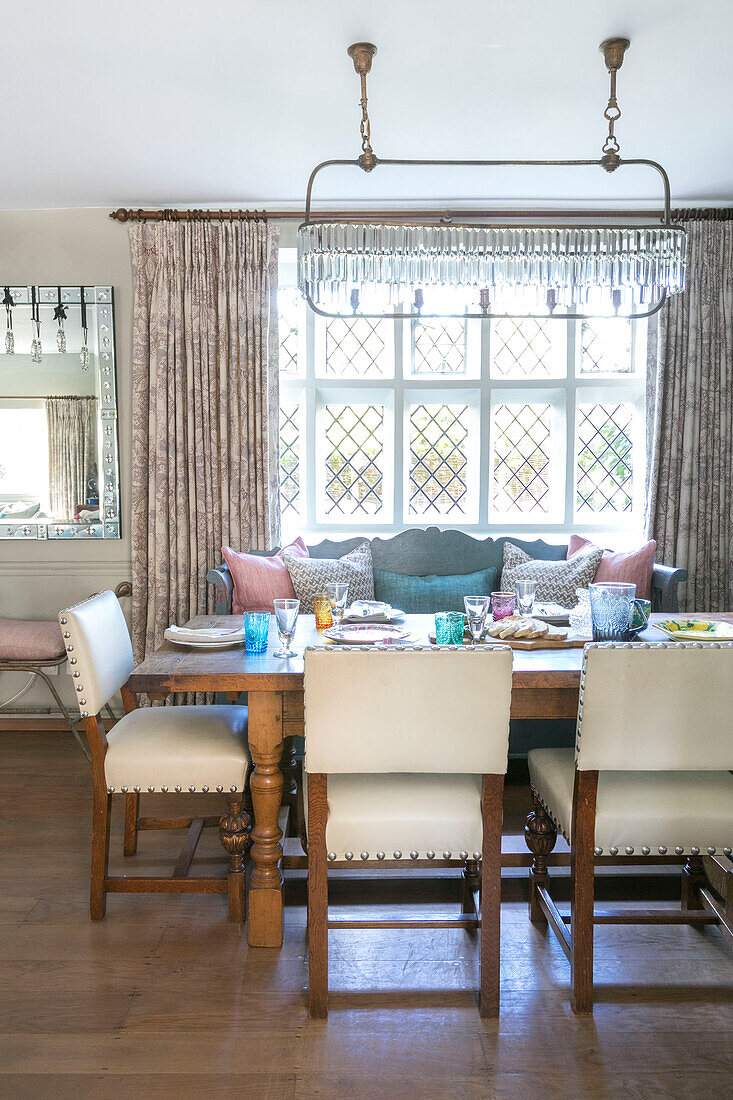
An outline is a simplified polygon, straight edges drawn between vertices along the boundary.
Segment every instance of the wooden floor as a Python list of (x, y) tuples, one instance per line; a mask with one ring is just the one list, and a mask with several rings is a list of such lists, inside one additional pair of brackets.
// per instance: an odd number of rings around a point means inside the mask
[[(462, 931), (341, 931), (330, 934), (331, 996), (328, 1022), (310, 1022), (306, 1015), (305, 891), (301, 875), (288, 884), (283, 950), (248, 949), (244, 930), (226, 923), (225, 896), (110, 896), (105, 922), (93, 925), (88, 918), (90, 786), (86, 763), (68, 734), (0, 732), (0, 1098), (107, 1097), (282, 1100), (317, 1097), (351, 1100), (439, 1100), (443, 1098), (718, 1097), (733, 1096), (733, 959), (715, 928), (603, 926), (596, 930), (598, 1001), (593, 1019), (575, 1019), (568, 1008), (568, 965), (556, 942), (528, 924), (522, 878), (507, 880), (502, 918), (502, 1010), (499, 1022), (480, 1021), (475, 1005), (477, 943)], [(353, 880), (334, 881), (333, 902), (362, 913), (370, 897), (392, 912), (404, 911), (401, 883)], [(172, 861), (180, 835), (142, 834), (138, 857), (124, 861), (126, 871), (159, 871), (161, 853)], [(456, 881), (434, 877), (415, 884), (412, 894), (426, 913), (455, 912)], [(219, 808), (216, 796), (149, 796), (144, 812), (171, 805)], [(527, 787), (514, 785), (507, 791), (507, 821), (519, 829), (528, 798)], [(219, 857), (217, 836), (208, 831), (199, 870), (209, 870)], [(666, 875), (648, 884), (652, 897), (674, 890)], [(113, 866), (122, 868), (118, 807)], [(606, 879), (602, 892), (617, 891), (617, 882)]]

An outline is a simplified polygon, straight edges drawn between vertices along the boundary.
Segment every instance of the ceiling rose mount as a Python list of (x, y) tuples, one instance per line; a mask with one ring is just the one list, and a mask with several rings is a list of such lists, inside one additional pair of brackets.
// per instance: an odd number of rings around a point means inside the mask
[(619, 144), (615, 134), (615, 124), (621, 115), (616, 96), (616, 76), (623, 63), (625, 54), (630, 45), (630, 40), (626, 38), (617, 37), (608, 39), (601, 43), (599, 50), (603, 54), (607, 69), (610, 75), (610, 91), (608, 104), (603, 116), (609, 121), (609, 132), (603, 147), (603, 156), (600, 163), (605, 170), (609, 172), (615, 171), (620, 165)]
[[(672, 224), (670, 185), (666, 170), (654, 160), (622, 158), (615, 127), (622, 114), (617, 100), (617, 75), (630, 44), (628, 38), (612, 37), (599, 45), (610, 77), (609, 99), (603, 115), (609, 126), (599, 159), (556, 160), (418, 159), (379, 158), (373, 151), (366, 82), (378, 47), (368, 42), (353, 43), (347, 50), (361, 83), (360, 154), (357, 159), (334, 159), (319, 163), (308, 178), (304, 219), (298, 231), (298, 279), (301, 292), (315, 312), (326, 317), (448, 318), (527, 317), (541, 318), (648, 317), (659, 310), (668, 296), (683, 290), (687, 255), (685, 230)], [(655, 224), (487, 224), (446, 224), (418, 219), (401, 223), (380, 221), (378, 213), (370, 221), (328, 222), (312, 214), (313, 187), (318, 174), (333, 166), (355, 166), (368, 174), (378, 167), (600, 167), (610, 174), (625, 165), (648, 166), (663, 183), (663, 212)]]
[(377, 52), (377, 48), (374, 44), (365, 42), (351, 44), (347, 51), (353, 62), (355, 70), (360, 77), (361, 85), (361, 96), (360, 103), (362, 114), (360, 127), (362, 140), (362, 153), (358, 159), (358, 164), (364, 171), (369, 172), (377, 165), (378, 159), (374, 154), (370, 143), (371, 133), (367, 105), (367, 87), (366, 78), (372, 67), (372, 61)]

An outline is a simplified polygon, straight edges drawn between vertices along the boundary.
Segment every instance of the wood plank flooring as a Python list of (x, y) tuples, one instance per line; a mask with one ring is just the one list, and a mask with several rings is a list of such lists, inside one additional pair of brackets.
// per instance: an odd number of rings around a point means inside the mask
[[(331, 932), (330, 936), (330, 1017), (323, 1023), (306, 1017), (307, 958), (304, 875), (296, 872), (287, 885), (283, 951), (248, 948), (245, 931), (226, 923), (226, 896), (110, 896), (105, 921), (94, 925), (87, 919), (91, 786), (85, 761), (68, 734), (0, 731), (0, 1098), (10, 1098), (243, 1098), (255, 1100), (419, 1100), (589, 1097), (598, 1099), (733, 1096), (733, 958), (715, 928), (607, 926), (596, 929), (597, 1002), (593, 1019), (573, 1018), (568, 1001), (569, 967), (556, 941), (528, 924), (524, 881), (518, 873), (504, 882), (500, 1020), (481, 1021), (476, 1010), (477, 940), (458, 930)], [(391, 915), (418, 911), (435, 916), (458, 912), (458, 884), (448, 876), (426, 876), (409, 889), (399, 880), (380, 881), (376, 873), (364, 880), (334, 876), (332, 902), (341, 915), (365, 916), (377, 902)], [(142, 873), (171, 871), (183, 834), (142, 833), (136, 858), (122, 860), (121, 805), (115, 807), (112, 870)], [(528, 801), (527, 786), (515, 784), (506, 790), (507, 824), (519, 833)], [(207, 830), (193, 868), (199, 873), (219, 872), (217, 831)], [(666, 874), (644, 882), (644, 906), (677, 897), (676, 886)], [(175, 796), (175, 812), (219, 812), (217, 796)], [(171, 797), (143, 796), (145, 814), (171, 813)], [(619, 878), (599, 884), (605, 900), (619, 891)]]

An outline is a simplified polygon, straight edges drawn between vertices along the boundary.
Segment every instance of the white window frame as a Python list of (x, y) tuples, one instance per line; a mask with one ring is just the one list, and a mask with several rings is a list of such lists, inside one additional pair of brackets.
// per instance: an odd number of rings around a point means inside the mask
[[(421, 405), (466, 405), (468, 409), (467, 437), (466, 444), (467, 467), (466, 518), (463, 523), (478, 522), (480, 495), (480, 437), (481, 409), (480, 392), (475, 385), (461, 388), (453, 387), (448, 391), (442, 387), (416, 387), (412, 386), (415, 376), (410, 376), (410, 381), (404, 384), (403, 399), (403, 446), (409, 442), (410, 428), (410, 412), (413, 407)], [(433, 524), (451, 526), (454, 516), (452, 512), (444, 514), (436, 510), (425, 511), (421, 516), (410, 515), (410, 468), (409, 455), (405, 454), (402, 464), (403, 488), (403, 513), (406, 524), (422, 526)], [(434, 382), (435, 376), (424, 376)]]
[[(316, 374), (316, 356), (324, 353), (326, 321), (304, 305), (305, 333), (299, 342), (299, 354), (305, 354), (305, 368), (299, 365), (298, 374), (279, 376), (282, 399), (298, 402), (306, 434), (300, 445), (300, 515), (283, 517), (284, 538), (299, 533), (310, 539), (348, 537), (357, 531), (369, 536), (390, 535), (410, 527), (445, 526), (479, 536), (505, 534), (559, 541), (574, 531), (601, 538), (606, 534), (619, 534), (626, 543), (642, 533), (644, 480), (646, 320), (634, 321), (632, 336), (632, 372), (627, 374), (581, 373), (581, 321), (552, 320), (566, 338), (560, 345), (567, 363), (566, 377), (510, 378), (491, 377), (491, 321), (469, 321), (466, 345), (467, 369), (465, 374), (430, 375), (410, 374), (410, 320), (386, 321), (393, 326), (393, 377), (350, 378)], [(540, 520), (497, 514), (491, 508), (493, 440), (491, 436), (491, 412), (495, 404), (510, 403), (521, 395), (523, 401), (550, 403), (556, 417), (565, 417), (558, 434), (564, 441), (552, 513)], [(478, 439), (469, 443), (469, 473), (476, 485), (468, 517), (460, 519), (450, 513), (413, 516), (409, 513), (409, 466), (406, 451), (410, 403), (467, 403), (479, 418)], [(384, 475), (384, 515), (378, 519), (362, 515), (327, 517), (323, 501), (325, 436), (318, 414), (326, 403), (360, 404), (376, 401), (385, 405)], [(576, 515), (576, 470), (575, 439), (578, 404), (610, 401), (632, 403), (635, 409), (633, 507), (630, 513), (590, 518)], [(295, 249), (280, 249), (290, 254), (280, 269), (291, 275)]]

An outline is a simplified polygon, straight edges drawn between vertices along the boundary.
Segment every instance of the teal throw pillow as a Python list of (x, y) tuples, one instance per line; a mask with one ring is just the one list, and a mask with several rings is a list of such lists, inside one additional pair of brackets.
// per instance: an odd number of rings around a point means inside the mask
[(464, 611), (463, 596), (490, 595), (495, 586), (497, 569), (491, 567), (474, 573), (444, 576), (432, 575), (422, 576), (406, 575), (375, 568), (374, 573), (375, 598), (409, 614), (430, 613), (453, 611)]

